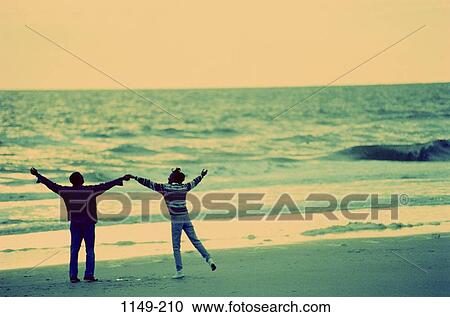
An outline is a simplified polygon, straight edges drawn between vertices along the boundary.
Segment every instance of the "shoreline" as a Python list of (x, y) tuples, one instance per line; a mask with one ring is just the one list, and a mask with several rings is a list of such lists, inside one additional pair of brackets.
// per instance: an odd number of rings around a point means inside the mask
[[(327, 228), (331, 226), (345, 226), (350, 221), (341, 216), (337, 221), (328, 221), (324, 214), (314, 214), (313, 220), (309, 221), (282, 220), (272, 221), (257, 221), (249, 219), (240, 220), (204, 221), (193, 221), (198, 236), (213, 254), (218, 250), (237, 249), (266, 246), (281, 246), (313, 241), (338, 240), (356, 238), (371, 238), (396, 237), (450, 232), (450, 206), (419, 206), (399, 208), (399, 218), (396, 222), (390, 219), (390, 212), (380, 212), (379, 220), (367, 220), (371, 222), (386, 225), (393, 223), (413, 224), (424, 223), (424, 225), (397, 229), (351, 231), (339, 233), (329, 233), (322, 235), (309, 236), (302, 233), (312, 230)], [(170, 222), (158, 222), (156, 223), (128, 224), (109, 226), (99, 226), (96, 230), (96, 261), (121, 260), (144, 256), (167, 255), (172, 255), (170, 228)], [(0, 236), (0, 271), (21, 268), (30, 268), (36, 266), (48, 266), (68, 263), (70, 237), (68, 229), (53, 231)], [(189, 241), (183, 235), (182, 244), (182, 252), (190, 252), (194, 250)], [(83, 246), (80, 252), (80, 262), (84, 261)], [(431, 225), (432, 221), (439, 225)]]

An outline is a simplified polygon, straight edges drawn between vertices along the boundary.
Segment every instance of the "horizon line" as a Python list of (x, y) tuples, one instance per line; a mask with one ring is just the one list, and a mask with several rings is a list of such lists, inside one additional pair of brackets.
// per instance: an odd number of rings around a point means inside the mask
[[(278, 86), (274, 85), (262, 86), (222, 86), (200, 87), (173, 87), (133, 88), (135, 90), (206, 90), (211, 90), (254, 89), (277, 89), (300, 88), (316, 88), (325, 86), (325, 84), (321, 85), (311, 84), (313, 85), (296, 86), (298, 85), (282, 85)], [(121, 91), (127, 89), (116, 87), (118, 88), (85, 88), (79, 87), (81, 88), (9, 88), (5, 89), (0, 87), (0, 91), (103, 91)], [(336, 87), (355, 87), (378, 86), (389, 86), (412, 85), (441, 84), (449, 84), (450, 81), (436, 81), (432, 82), (401, 82), (383, 83), (339, 84), (330, 86), (329, 88)]]

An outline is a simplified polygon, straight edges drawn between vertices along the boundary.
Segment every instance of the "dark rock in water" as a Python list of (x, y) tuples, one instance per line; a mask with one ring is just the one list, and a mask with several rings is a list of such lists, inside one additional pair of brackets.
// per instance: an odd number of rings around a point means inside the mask
[(335, 153), (330, 158), (342, 158), (366, 160), (380, 160), (403, 161), (450, 161), (450, 140), (436, 140), (434, 141), (422, 144), (402, 145), (381, 145), (359, 146), (352, 147)]

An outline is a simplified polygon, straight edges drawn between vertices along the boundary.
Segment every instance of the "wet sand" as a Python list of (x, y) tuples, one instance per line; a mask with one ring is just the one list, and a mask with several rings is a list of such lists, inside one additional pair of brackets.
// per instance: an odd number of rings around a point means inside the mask
[(173, 272), (173, 261), (170, 255), (149, 256), (124, 260), (102, 261), (97, 264), (97, 272), (100, 282), (72, 284), (67, 281), (67, 265), (39, 267), (31, 271), (27, 269), (0, 271), (0, 296), (450, 296), (450, 234), (441, 234), (439, 239), (428, 234), (424, 235), (389, 238), (371, 238), (316, 241), (297, 244), (274, 246), (256, 246), (238, 249), (224, 250), (215, 250), (214, 255), (218, 264), (218, 270), (212, 273), (197, 253), (190, 252), (183, 255), (186, 277), (182, 280), (172, 280), (170, 277)]
[[(450, 206), (421, 206), (400, 208), (398, 220), (391, 220), (391, 212), (381, 212), (378, 220), (367, 220), (376, 223), (389, 224), (393, 223), (414, 224), (422, 223), (425, 225), (409, 228), (378, 230), (351, 231), (340, 233), (329, 233), (324, 235), (310, 236), (302, 234), (309, 230), (326, 228), (337, 225), (343, 226), (352, 221), (335, 212), (338, 219), (331, 221), (323, 214), (314, 214), (312, 220), (301, 220), (289, 217), (285, 220), (266, 221), (257, 221), (250, 218), (216, 221), (194, 221), (197, 233), (209, 250), (230, 249), (265, 246), (276, 246), (311, 241), (356, 238), (392, 237), (445, 232), (450, 232)], [(170, 223), (165, 222), (130, 224), (97, 227), (96, 236), (96, 261), (115, 260), (143, 256), (172, 254), (171, 244)], [(39, 266), (63, 264), (68, 263), (70, 238), (68, 230), (58, 230), (25, 234), (0, 236), (0, 269), (29, 268), (39, 264)], [(192, 251), (193, 247), (183, 234), (182, 251)], [(359, 213), (367, 213), (367, 210), (360, 210)], [(85, 257), (80, 256), (80, 261)], [(80, 255), (84, 252), (82, 248)]]

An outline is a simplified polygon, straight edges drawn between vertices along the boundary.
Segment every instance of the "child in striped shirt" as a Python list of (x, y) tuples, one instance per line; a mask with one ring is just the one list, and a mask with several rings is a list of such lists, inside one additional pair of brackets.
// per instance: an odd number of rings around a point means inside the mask
[(207, 251), (201, 242), (197, 237), (186, 207), (186, 197), (187, 193), (200, 183), (203, 178), (207, 174), (207, 170), (203, 169), (200, 176), (188, 183), (184, 184), (185, 175), (180, 168), (172, 169), (167, 184), (156, 183), (148, 179), (130, 175), (130, 177), (136, 180), (141, 184), (163, 195), (165, 201), (171, 217), (172, 245), (176, 268), (176, 274), (172, 277), (176, 279), (184, 277), (180, 248), (180, 243), (182, 231), (184, 231), (192, 243), (209, 265), (213, 272), (216, 268), (216, 265)]

